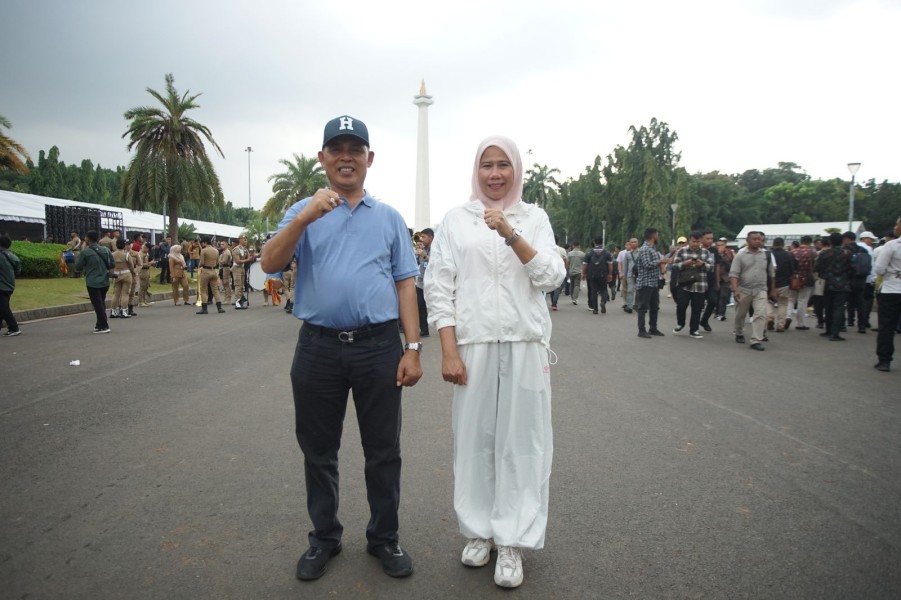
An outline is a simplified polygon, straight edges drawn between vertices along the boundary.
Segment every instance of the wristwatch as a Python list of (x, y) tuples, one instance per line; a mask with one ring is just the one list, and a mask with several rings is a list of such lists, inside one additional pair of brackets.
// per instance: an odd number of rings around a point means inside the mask
[(404, 344), (404, 350), (414, 350), (421, 353), (423, 346), (422, 342), (413, 342)]
[(505, 240), (505, 245), (512, 246), (521, 236), (520, 231), (514, 228), (512, 234), (509, 238)]

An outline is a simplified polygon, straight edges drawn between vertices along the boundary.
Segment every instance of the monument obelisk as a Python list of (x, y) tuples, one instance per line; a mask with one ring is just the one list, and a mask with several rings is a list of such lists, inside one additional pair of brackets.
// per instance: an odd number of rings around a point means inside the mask
[(418, 106), (419, 111), (418, 116), (417, 151), (414, 227), (417, 232), (427, 227), (431, 227), (430, 206), (429, 177), (428, 111), (428, 106), (434, 103), (431, 95), (427, 95), (424, 80), (422, 80), (419, 94), (414, 96), (413, 104)]

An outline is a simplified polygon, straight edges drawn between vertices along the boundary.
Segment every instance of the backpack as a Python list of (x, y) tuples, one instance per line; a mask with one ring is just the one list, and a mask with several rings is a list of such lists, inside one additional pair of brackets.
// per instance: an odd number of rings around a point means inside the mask
[(859, 248), (856, 250), (852, 251), (851, 260), (855, 276), (860, 277), (868, 277), (872, 270), (872, 258), (866, 250)]
[(588, 275), (590, 279), (606, 279), (609, 273), (609, 266), (612, 256), (603, 248), (600, 252), (596, 251), (599, 249), (592, 249), (588, 270)]

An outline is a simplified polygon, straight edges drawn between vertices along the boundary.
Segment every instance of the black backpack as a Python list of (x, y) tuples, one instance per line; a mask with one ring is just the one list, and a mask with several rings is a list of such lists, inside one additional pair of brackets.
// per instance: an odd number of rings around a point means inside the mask
[(855, 277), (867, 277), (870, 275), (872, 268), (872, 258), (866, 250), (857, 246), (857, 249), (851, 249), (852, 254), (851, 258), (851, 262), (854, 268)]
[(612, 257), (605, 249), (600, 249), (600, 253), (597, 249), (593, 249), (591, 252), (588, 270), (588, 275), (590, 279), (606, 279), (609, 273), (609, 267)]

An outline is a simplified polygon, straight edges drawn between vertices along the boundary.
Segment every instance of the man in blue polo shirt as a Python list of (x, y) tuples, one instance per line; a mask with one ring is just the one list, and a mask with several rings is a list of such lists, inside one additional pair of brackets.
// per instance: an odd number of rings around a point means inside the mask
[[(367, 527), (367, 551), (381, 560), (386, 574), (399, 578), (412, 573), (412, 558), (398, 545), (398, 521), (400, 468), (401, 387), (415, 385), (421, 376), (418, 310), (414, 279), (419, 271), (405, 222), (395, 209), (373, 198), (362, 186), (375, 154), (369, 149), (369, 133), (363, 121), (344, 115), (326, 123), (320, 159), (330, 186), (292, 205), (279, 225), (278, 232), (264, 247), (261, 264), (265, 273), (278, 271), (296, 257), (297, 267), (293, 315), (303, 321), (291, 371), (296, 420), (296, 435), (304, 457), (308, 511), (314, 527), (309, 534), (310, 548), (298, 560), (297, 577), (307, 581), (323, 576), (328, 560), (340, 552), (343, 527), (338, 518), (338, 452), (349, 390), (353, 395), (365, 458), (365, 475), (371, 518)], [(398, 318), (408, 343), (401, 344)]]

